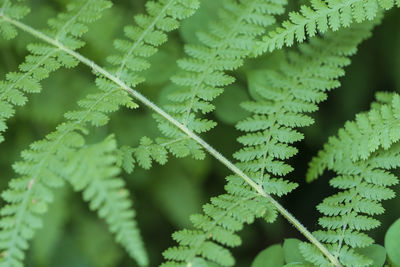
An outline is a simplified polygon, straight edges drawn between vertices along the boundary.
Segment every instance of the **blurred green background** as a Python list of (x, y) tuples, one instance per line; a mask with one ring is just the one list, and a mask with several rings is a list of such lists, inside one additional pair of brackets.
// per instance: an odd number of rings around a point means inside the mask
[[(372, 38), (363, 43), (342, 81), (342, 87), (330, 93), (330, 97), (315, 116), (316, 124), (303, 130), (307, 138), (297, 145), (301, 152), (290, 161), (296, 171), (290, 174), (289, 178), (299, 183), (301, 187), (280, 201), (311, 230), (315, 229), (318, 216), (315, 206), (325, 197), (332, 193), (327, 182), (330, 174), (312, 184), (305, 184), (304, 177), (308, 162), (325, 141), (357, 113), (367, 109), (377, 90), (393, 91), (400, 88), (400, 11), (395, 9), (386, 15), (382, 25), (377, 27)], [(166, 166), (155, 166), (149, 172), (138, 168), (130, 175), (125, 175), (138, 215), (138, 221), (150, 255), (151, 266), (158, 266), (162, 260), (161, 252), (175, 243), (170, 236), (172, 232), (183, 227), (190, 227), (189, 215), (200, 211), (202, 205), (212, 196), (223, 193), (224, 177), (229, 174), (226, 168), (208, 156), (203, 162), (189, 159), (171, 159)], [(45, 219), (44, 229), (38, 232), (27, 255), (26, 266), (35, 267), (50, 266), (69, 267), (137, 266), (113, 240), (106, 227), (68, 185), (57, 192), (55, 201)], [(53, 130), (57, 124), (63, 121), (63, 113), (77, 106), (76, 101), (91, 91), (96, 90), (93, 83), (94, 77), (88, 68), (81, 66), (73, 70), (59, 70), (43, 83), (43, 94), (31, 96), (28, 105), (17, 109), (17, 116), (8, 121), (9, 129), (6, 135), (6, 142), (0, 144), (0, 189), (4, 190), (14, 175), (11, 165), (20, 159), (20, 152), (34, 141), (40, 139)], [(160, 105), (166, 102), (166, 96), (171, 88), (169, 77), (176, 72), (176, 60), (183, 55), (183, 43), (197, 43), (195, 31), (207, 30), (208, 21), (216, 19), (216, 11), (220, 5), (220, 0), (202, 0), (202, 7), (195, 16), (184, 22), (180, 30), (172, 33), (168, 43), (162, 46), (161, 51), (151, 59), (152, 68), (144, 74), (148, 81), (137, 88)], [(252, 98), (247, 89), (247, 75), (253, 71), (267, 68), (282, 51), (256, 60), (249, 60), (246, 65), (233, 74), (238, 80), (216, 101), (217, 111), (211, 116), (218, 122), (218, 126), (203, 138), (229, 158), (239, 147), (235, 139), (241, 134), (233, 128), (235, 123), (247, 115), (237, 107), (241, 101)], [(101, 65), (106, 65), (105, 57), (113, 52), (112, 40), (123, 35), (123, 25), (133, 24), (133, 15), (144, 11), (144, 0), (119, 0), (90, 30), (85, 37), (87, 44), (80, 52)], [(89, 138), (92, 143), (103, 138), (112, 132), (116, 133), (120, 145), (136, 146), (142, 136), (159, 136), (158, 130), (149, 110), (140, 107), (137, 111), (124, 110), (114, 114), (109, 125), (93, 131)], [(261, 221), (245, 228), (241, 233), (244, 245), (234, 250), (238, 266), (248, 266), (257, 253), (269, 245), (290, 237), (302, 238), (290, 224), (280, 218), (276, 223), (269, 225)], [(7, 72), (16, 70), (26, 54), (26, 44), (33, 41), (31, 36), (21, 33), (20, 37), (13, 41), (0, 40), (0, 73), (3, 80)], [(45, 28), (47, 19), (63, 9), (68, 0), (31, 0), (32, 11), (25, 21), (36, 28)], [(398, 216), (399, 199), (385, 202), (388, 211), (380, 219), (384, 224), (372, 235), (382, 244), (385, 230)], [(297, 9), (300, 2), (291, 0), (289, 10)]]

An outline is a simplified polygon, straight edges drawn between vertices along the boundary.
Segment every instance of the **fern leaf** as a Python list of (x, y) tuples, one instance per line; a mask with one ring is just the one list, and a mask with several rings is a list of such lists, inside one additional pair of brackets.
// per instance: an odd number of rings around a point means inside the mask
[[(0, 225), (4, 225), (0, 237), (2, 241), (0, 246), (3, 251), (5, 266), (12, 266), (20, 264), (24, 256), (23, 252), (28, 246), (27, 241), (32, 238), (35, 229), (40, 227), (41, 221), (39, 215), (45, 211), (47, 205), (52, 199), (51, 187), (61, 186), (63, 180), (62, 177), (67, 177), (66, 170), (64, 166), (66, 159), (83, 146), (85, 142), (82, 133), (88, 133), (87, 125), (98, 126), (106, 125), (109, 119), (107, 114), (118, 110), (121, 105), (132, 109), (137, 106), (126, 93), (113, 83), (100, 76), (95, 81), (101, 92), (89, 95), (84, 99), (78, 102), (80, 109), (68, 112), (65, 116), (69, 122), (60, 125), (55, 132), (48, 135), (44, 140), (34, 143), (29, 150), (23, 152), (24, 162), (15, 164), (15, 171), (23, 176), (11, 181), (21, 181), (17, 186), (12, 182), (10, 190), (4, 193), (5, 200), (10, 203), (10, 207), (4, 208), (3, 217), (0, 221)], [(184, 1), (179, 0), (165, 1), (161, 0), (160, 3), (148, 2), (148, 10), (153, 16), (154, 26), (147, 27), (139, 21), (146, 16), (138, 16), (137, 20), (140, 26), (134, 29), (142, 32), (142, 40), (132, 38), (135, 42), (130, 49), (132, 55), (140, 55), (147, 57), (142, 52), (152, 43), (156, 45), (147, 34), (157, 30), (170, 31), (176, 27), (177, 19), (189, 16), (197, 6), (197, 1)], [(49, 23), (53, 29), (50, 33), (56, 41), (71, 49), (76, 49), (84, 45), (76, 38), (86, 31), (86, 27), (80, 21), (89, 22), (98, 17), (99, 10), (96, 6), (106, 7), (105, 1), (79, 1), (81, 9), (74, 5), (69, 6), (70, 12), (78, 10), (78, 14), (72, 15), (62, 15)], [(134, 252), (135, 248), (128, 244), (125, 238), (119, 235), (118, 240), (127, 246), (127, 250), (143, 265), (146, 261), (138, 243), (138, 251)], [(42, 209), (36, 210), (28, 204), (33, 198), (35, 202), (40, 202)], [(162, 13), (154, 18), (160, 4), (165, 5)], [(46, 54), (47, 46), (39, 46), (40, 54)], [(114, 221), (113, 212), (106, 215), (108, 221)], [(25, 184), (32, 184), (27, 191), (22, 188)], [(16, 225), (9, 221), (24, 221)], [(66, 54), (62, 54), (62, 58), (69, 59)], [(127, 60), (130, 64), (132, 59), (127, 55)], [(121, 66), (121, 70), (125, 70), (125, 66)], [(29, 224), (32, 219), (35, 223)], [(60, 27), (62, 31), (56, 32)], [(155, 157), (161, 161), (160, 156)], [(44, 194), (39, 193), (44, 190)]]
[(293, 168), (283, 161), (297, 154), (297, 149), (291, 145), (304, 137), (293, 128), (309, 126), (314, 122), (308, 114), (317, 110), (317, 104), (328, 98), (326, 92), (341, 85), (337, 79), (345, 74), (343, 68), (350, 63), (349, 57), (354, 53), (358, 44), (369, 36), (374, 24), (370, 22), (356, 25), (351, 29), (344, 29), (334, 33), (329, 33), (323, 38), (315, 38), (310, 40), (310, 44), (300, 46), (300, 53), (291, 53), (278, 70), (260, 71), (255, 75), (249, 77), (257, 81), (249, 80), (258, 96), (256, 100), (243, 103), (242, 107), (254, 115), (238, 123), (237, 128), (246, 133), (237, 140), (245, 146), (233, 155), (239, 162), (239, 166), (270, 194), (275, 194), (279, 196), (286, 194), (295, 188), (295, 184), (285, 181), (280, 177), (290, 173)]
[(11, 0), (2, 0), (0, 3), (0, 35), (7, 40), (15, 38), (17, 35), (17, 29), (12, 25), (3, 20), (3, 16), (7, 16), (11, 18), (20, 20), (28, 14), (30, 10), (29, 8), (23, 5), (15, 4), (11, 4)]
[[(212, 129), (217, 124), (209, 119), (203, 119), (198, 117), (214, 110), (214, 105), (210, 102), (222, 93), (224, 87), (234, 82), (234, 78), (226, 73), (240, 67), (245, 59), (250, 55), (251, 49), (260, 44), (257, 37), (263, 34), (267, 26), (272, 25), (275, 21), (274, 15), (283, 14), (286, 0), (269, 1), (251, 0), (236, 1), (232, 0), (225, 0), (219, 16), (219, 21), (210, 25), (210, 33), (198, 33), (198, 38), (202, 45), (185, 45), (186, 58), (178, 59), (179, 73), (171, 78), (176, 88), (168, 97), (172, 102), (164, 108), (175, 118), (195, 133), (203, 133)], [(205, 154), (200, 146), (172, 125), (159, 116), (155, 115), (160, 130), (165, 137), (152, 142), (160, 149), (165, 149), (176, 157), (182, 157), (191, 156), (196, 159), (203, 159)], [(136, 151), (144, 151), (141, 144)], [(150, 161), (146, 168), (152, 167)], [(170, 144), (162, 147), (164, 143)]]
[[(331, 168), (335, 163), (348, 155), (343, 154), (348, 152), (352, 161), (365, 160), (369, 158), (371, 154), (381, 148), (388, 149), (393, 144), (400, 140), (399, 132), (400, 128), (400, 110), (399, 106), (400, 102), (400, 97), (397, 95), (393, 95), (389, 104), (380, 104), (376, 106), (368, 112), (357, 115), (355, 121), (347, 122), (344, 128), (339, 130), (338, 136), (331, 137), (324, 147), (310, 163), (310, 167), (307, 176), (307, 181), (313, 181), (327, 168)], [(345, 150), (345, 146), (351, 147), (351, 150)]]
[(82, 191), (84, 199), (90, 203), (90, 209), (98, 211), (99, 217), (104, 218), (108, 224), (111, 232), (116, 234), (116, 239), (128, 252), (132, 258), (136, 259), (140, 266), (148, 266), (148, 258), (136, 223), (134, 219), (135, 213), (132, 209), (132, 204), (128, 197), (128, 192), (125, 188), (125, 182), (117, 176), (121, 170), (115, 166), (118, 158), (118, 151), (115, 139), (112, 135), (101, 142), (81, 149), (76, 153), (70, 163), (71, 168), (71, 172), (66, 178), (73, 186), (76, 191)]
[[(180, 59), (178, 65), (182, 71), (176, 75), (172, 77), (172, 81), (179, 87), (169, 96), (173, 103), (166, 108), (183, 123), (196, 132), (200, 133), (215, 126), (214, 122), (207, 120), (200, 120), (195, 117), (193, 113), (199, 113), (206, 114), (213, 110), (214, 106), (210, 102), (222, 92), (223, 88), (233, 82), (234, 78), (226, 74), (226, 71), (236, 69), (242, 65), (245, 58), (249, 56), (249, 50), (259, 44), (256, 38), (264, 32), (264, 28), (275, 22), (274, 15), (281, 14), (284, 10), (283, 5), (287, 3), (284, 1), (272, 1), (244, 0), (238, 2), (229, 0), (224, 2), (224, 6), (220, 13), (220, 22), (210, 25), (210, 33), (199, 33), (198, 38), (204, 44), (199, 46), (191, 45), (184, 47), (188, 57)], [(205, 100), (202, 96), (207, 91), (211, 93)]]
[[(311, 40), (310, 44), (301, 46), (300, 52), (291, 54), (285, 62), (275, 71), (263, 71), (264, 81), (255, 87), (259, 97), (255, 100), (244, 104), (245, 108), (254, 114), (250, 117), (238, 123), (237, 127), (246, 133), (237, 140), (245, 146), (233, 156), (241, 162), (237, 165), (269, 194), (280, 196), (284, 195), (296, 188), (297, 184), (285, 181), (281, 177), (293, 169), (283, 161), (298, 152), (291, 144), (302, 139), (303, 135), (296, 131), (295, 127), (306, 126), (312, 123), (312, 119), (306, 114), (317, 110), (317, 104), (326, 99), (326, 91), (339, 86), (338, 78), (344, 74), (343, 67), (350, 63), (348, 57), (354, 53), (358, 44), (369, 36), (375, 23), (369, 22), (357, 26), (352, 29), (344, 29), (335, 33), (328, 34), (323, 38), (315, 38)], [(184, 230), (176, 232), (173, 237), (180, 245), (169, 249), (164, 252), (164, 256), (168, 261), (161, 266), (186, 266), (194, 263), (199, 258), (215, 262), (222, 266), (234, 266), (234, 258), (225, 247), (234, 247), (241, 244), (236, 232), (242, 229), (244, 223), (252, 223), (255, 218), (266, 218), (268, 222), (274, 221), (276, 211), (269, 201), (265, 197), (246, 186), (241, 177), (228, 177), (227, 194), (212, 198), (210, 203), (203, 206), (204, 215), (193, 215), (191, 220), (196, 230)], [(246, 210), (240, 208), (245, 202)], [(215, 257), (216, 251), (221, 257)], [(302, 93), (308, 89), (308, 94)], [(320, 256), (326, 262), (323, 255)]]
[(227, 194), (212, 198), (211, 203), (203, 206), (204, 215), (198, 214), (192, 215), (190, 219), (197, 230), (182, 230), (174, 233), (173, 238), (181, 245), (178, 247), (173, 247), (167, 250), (163, 253), (164, 257), (169, 261), (161, 265), (162, 267), (173, 266), (187, 266), (195, 263), (200, 257), (216, 263), (222, 266), (233, 266), (235, 261), (229, 250), (223, 246), (234, 247), (241, 244), (241, 238), (235, 233), (242, 229), (245, 223), (250, 224), (257, 218), (263, 218), (268, 221), (274, 221), (277, 215), (273, 207), (269, 201), (256, 193), (244, 185), (239, 177), (228, 177), (229, 182), (226, 188)]
[(70, 3), (67, 7), (68, 12), (59, 14), (56, 19), (50, 19), (48, 23), (50, 27), (49, 35), (62, 44), (72, 50), (75, 50), (82, 47), (85, 43), (79, 39), (82, 35), (88, 31), (88, 27), (86, 25), (99, 19), (103, 11), (111, 7), (111, 2), (106, 0), (78, 0)]
[(147, 1), (146, 6), (147, 14), (140, 14), (135, 16), (136, 26), (126, 26), (124, 30), (127, 40), (116, 39), (114, 43), (115, 48), (121, 53), (108, 57), (108, 61), (115, 67), (116, 76), (132, 87), (144, 81), (144, 78), (137, 75), (138, 72), (143, 71), (151, 66), (146, 59), (156, 53), (158, 47), (167, 41), (167, 33), (179, 27), (180, 20), (184, 19), (194, 14), (199, 6), (199, 0), (161, 0), (157, 1)]
[(24, 256), (23, 252), (28, 246), (27, 241), (31, 239), (35, 230), (41, 226), (40, 214), (44, 213), (53, 198), (51, 188), (63, 185), (64, 177), (68, 177), (68, 170), (65, 166), (66, 159), (71, 158), (78, 148), (82, 147), (85, 143), (82, 133), (88, 132), (87, 125), (100, 126), (108, 122), (107, 113), (117, 110), (121, 104), (132, 108), (133, 104), (126, 93), (110, 82), (99, 78), (96, 83), (103, 92), (98, 94), (91, 94), (84, 100), (79, 102), (81, 109), (65, 114), (69, 121), (58, 126), (56, 131), (50, 134), (43, 140), (33, 143), (28, 150), (21, 153), (24, 161), (14, 164), (14, 170), (22, 176), (11, 180), (9, 189), (2, 194), (8, 205), (1, 210), (0, 225), (2, 229), (0, 233), (0, 247), (3, 251), (3, 261), (0, 266), (19, 266)]
[(343, 27), (348, 27), (356, 23), (360, 23), (367, 20), (373, 20), (379, 13), (381, 8), (387, 10), (393, 7), (395, 3), (394, 0), (383, 1), (375, 0), (331, 0), (327, 1), (317, 0), (311, 0), (311, 6), (302, 5), (299, 12), (289, 12), (289, 19), (283, 22), (281, 26), (270, 32), (263, 40), (264, 44), (255, 51), (255, 55), (267, 51), (271, 52), (284, 46), (292, 46), (296, 40), (299, 43), (306, 41), (307, 37), (312, 37), (320, 33), (324, 33), (329, 30), (336, 31)]
[[(396, 137), (387, 139), (382, 137), (382, 132), (389, 134), (392, 128), (398, 107), (399, 95), (379, 94), (378, 101), (369, 112), (359, 114), (354, 122), (347, 122), (344, 128), (340, 130), (338, 136), (331, 137), (317, 158), (313, 159), (308, 176), (310, 180), (314, 179), (326, 169), (335, 171), (338, 175), (330, 180), (331, 186), (340, 190), (339, 193), (326, 198), (316, 207), (324, 215), (318, 222), (325, 230), (315, 231), (314, 235), (321, 241), (328, 244), (331, 251), (344, 266), (370, 266), (373, 261), (358, 253), (355, 249), (369, 246), (374, 243), (373, 239), (363, 232), (379, 227), (381, 222), (371, 216), (384, 213), (381, 202), (394, 197), (395, 193), (390, 187), (398, 183), (398, 179), (390, 170), (399, 167), (398, 155), (400, 146)], [(304, 256), (311, 262), (319, 266), (326, 266), (319, 262), (317, 252), (310, 250), (309, 244), (303, 244), (301, 248)], [(372, 146), (368, 146), (368, 143), (372, 138), (376, 143)], [(360, 149), (358, 145), (367, 146), (369, 150)], [(360, 139), (365, 141), (360, 143)]]
[[(7, 128), (5, 121), (14, 115), (16, 105), (21, 106), (27, 102), (27, 98), (24, 93), (39, 93), (43, 90), (39, 82), (48, 77), (50, 73), (55, 71), (61, 67), (72, 68), (78, 64), (77, 60), (71, 56), (57, 48), (43, 44), (29, 44), (28, 49), (31, 54), (27, 56), (25, 62), (19, 66), (19, 72), (11, 72), (6, 75), (6, 80), (0, 82), (0, 143), (4, 140), (2, 134)], [(111, 6), (109, 1), (81, 0), (69, 4), (67, 13), (62, 13), (55, 19), (49, 20), (50, 30), (50, 35), (54, 37), (57, 41), (72, 49), (76, 49), (83, 46), (84, 42), (78, 39), (88, 30), (86, 24), (97, 20), (105, 9)], [(17, 6), (15, 7), (5, 0), (4, 5), (4, 12), (7, 16), (21, 18), (13, 10), (19, 10), (24, 8)], [(7, 20), (2, 20), (0, 15), (0, 22), (4, 24)]]
[[(129, 86), (134, 87), (145, 80), (143, 77), (139, 76), (139, 72), (143, 71), (150, 67), (150, 63), (146, 60), (157, 52), (157, 48), (167, 40), (167, 33), (179, 27), (179, 24), (182, 19), (192, 16), (199, 6), (198, 0), (162, 0), (158, 1), (150, 1), (146, 3), (146, 9), (148, 14), (140, 14), (135, 16), (136, 26), (125, 26), (125, 34), (128, 40), (116, 40), (114, 44), (116, 49), (121, 53), (108, 57), (108, 61), (114, 66), (114, 70), (117, 78), (122, 80)], [(179, 141), (188, 138), (181, 138), (177, 141), (165, 141), (158, 138), (155, 143), (147, 137), (143, 137), (137, 149), (127, 148), (131, 151), (130, 156), (125, 157), (124, 165), (130, 165), (129, 169), (133, 169), (135, 162), (138, 162), (140, 166), (146, 169), (151, 168), (153, 159), (162, 165), (167, 161), (166, 156), (167, 147), (172, 154), (181, 155), (182, 144), (176, 145)], [(200, 151), (200, 147), (192, 141), (188, 141), (191, 145), (193, 154), (202, 155), (205, 153)]]

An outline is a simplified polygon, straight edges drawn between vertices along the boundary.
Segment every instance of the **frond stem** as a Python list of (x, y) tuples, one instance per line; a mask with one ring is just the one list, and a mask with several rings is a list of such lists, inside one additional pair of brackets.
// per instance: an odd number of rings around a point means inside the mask
[(250, 185), (257, 193), (269, 200), (282, 216), (284, 217), (313, 244), (331, 261), (334, 266), (341, 267), (341, 265), (338, 261), (328, 250), (324, 245), (320, 242), (288, 211), (277, 201), (270, 195), (265, 192), (262, 187), (256, 183), (241, 170), (225, 157), (206, 142), (200, 137), (193, 132), (147, 98), (139, 92), (128, 86), (128, 85), (112, 74), (89, 59), (74, 51), (41, 32), (21, 22), (13, 19), (5, 15), (0, 14), (0, 18), (28, 33), (48, 43), (57, 47), (91, 68), (96, 72), (101, 74), (108, 79), (112, 81), (126, 91), (136, 99), (143, 104), (166, 119), (170, 123), (178, 128), (192, 139), (198, 143), (215, 158)]
[[(341, 234), (339, 239), (338, 246), (334, 254), (335, 258), (339, 260), (340, 252), (343, 246), (344, 241), (345, 237), (345, 232), (347, 228), (349, 225), (349, 217), (352, 211), (356, 210), (355, 209), (354, 205), (352, 205), (350, 210), (348, 210), (348, 211), (344, 220), (345, 220), (345, 222), (342, 228)], [(355, 188), (352, 195), (350, 202), (352, 204), (355, 202), (353, 201), (358, 195), (357, 187), (355, 187)], [(361, 183), (362, 179), (361, 178), (359, 182)], [(362, 172), (361, 173), (362, 175)]]
[[(166, 147), (172, 144), (177, 143), (184, 140), (190, 139), (190, 137), (186, 136), (184, 137), (177, 138), (166, 142), (165, 142), (158, 144), (159, 146)], [(147, 145), (146, 147), (148, 147)]]

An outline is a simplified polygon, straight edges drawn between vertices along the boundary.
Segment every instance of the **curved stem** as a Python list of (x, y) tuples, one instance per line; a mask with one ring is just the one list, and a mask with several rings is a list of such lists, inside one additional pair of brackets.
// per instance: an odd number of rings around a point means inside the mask
[(341, 265), (338, 261), (327, 249), (324, 245), (320, 242), (288, 211), (277, 201), (270, 195), (265, 192), (262, 187), (256, 183), (241, 170), (225, 157), (200, 137), (193, 132), (147, 98), (139, 92), (133, 89), (117, 77), (87, 58), (65, 46), (64, 45), (39, 31), (23, 23), (4, 15), (0, 14), (0, 18), (28, 33), (56, 47), (72, 56), (84, 64), (92, 68), (95, 72), (99, 73), (116, 84), (143, 104), (157, 113), (179, 129), (192, 139), (202, 146), (205, 150), (229, 169), (244, 180), (247, 183), (259, 194), (269, 200), (282, 216), (284, 217), (313, 244), (331, 261), (334, 266), (341, 267)]

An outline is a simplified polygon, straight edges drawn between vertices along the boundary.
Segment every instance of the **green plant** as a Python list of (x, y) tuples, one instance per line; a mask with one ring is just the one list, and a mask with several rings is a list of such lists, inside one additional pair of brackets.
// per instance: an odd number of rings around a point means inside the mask
[[(295, 170), (290, 159), (300, 151), (294, 145), (305, 138), (299, 129), (314, 124), (315, 120), (312, 115), (327, 98), (329, 92), (341, 86), (340, 79), (362, 42), (370, 37), (389, 9), (400, 7), (400, 0), (314, 0), (302, 6), (282, 0), (225, 0), (220, 2), (204, 1), (209, 11), (201, 11), (197, 21), (214, 12), (219, 14), (208, 28), (200, 25), (196, 40), (191, 33), (193, 25), (187, 27), (182, 36), (193, 44), (183, 46), (186, 55), (179, 59), (181, 52), (172, 53), (181, 40), (172, 34), (172, 45), (168, 47), (168, 33), (197, 18), (193, 16), (202, 4), (197, 0), (168, 0), (146, 1), (144, 14), (135, 15), (133, 24), (124, 27), (124, 37), (113, 39), (114, 52), (109, 57), (100, 49), (94, 57), (108, 65), (102, 67), (86, 55), (96, 45), (103, 45), (108, 53), (110, 38), (102, 39), (113, 25), (120, 29), (119, 16), (108, 0), (71, 0), (65, 12), (54, 11), (56, 17), (49, 20), (46, 30), (37, 30), (38, 17), (24, 21), (32, 6), (21, 1), (1, 0), (0, 5), (0, 31), (2, 36), (16, 46), (25, 46), (23, 38), (35, 38), (27, 47), (29, 53), (16, 72), (9, 72), (0, 84), (0, 141), (4, 147), (8, 120), (14, 116), (18, 106), (29, 105), (27, 93), (41, 93), (44, 80), (63, 67), (62, 76), (72, 75), (65, 83), (52, 83), (67, 92), (59, 94), (74, 103), (78, 95), (84, 94), (76, 107), (64, 114), (64, 121), (42, 139), (32, 143), (13, 167), (18, 176), (10, 180), (9, 187), (2, 195), (5, 202), (1, 210), (0, 231), (1, 266), (22, 266), (31, 239), (40, 244), (54, 244), (60, 230), (55, 230), (46, 242), (46, 231), (34, 237), (39, 228), (62, 224), (68, 216), (54, 213), (50, 204), (61, 205), (57, 198), (63, 187), (70, 184), (105, 222), (116, 240), (139, 266), (155, 265), (145, 248), (148, 243), (139, 233), (141, 213), (136, 216), (128, 191), (133, 187), (130, 181), (144, 174), (136, 165), (153, 173), (168, 166), (153, 168), (153, 162), (163, 165), (182, 162), (191, 166), (190, 172), (194, 179), (198, 162), (205, 162), (207, 153), (232, 172), (226, 179), (225, 192), (202, 206), (203, 214), (190, 215), (191, 227), (184, 222), (185, 229), (171, 235), (178, 245), (165, 250), (163, 266), (234, 266), (236, 261), (229, 249), (242, 244), (238, 232), (259, 218), (273, 224), (281, 214), (303, 236), (304, 240), (286, 239), (284, 244), (268, 248), (256, 257), (251, 266), (370, 266), (399, 266), (395, 251), (400, 249), (394, 238), (398, 233), (396, 223), (388, 232), (385, 243), (388, 253), (364, 232), (378, 227), (382, 222), (372, 216), (385, 213), (381, 201), (396, 197), (392, 187), (399, 182), (394, 170), (400, 165), (399, 154), (400, 97), (396, 92), (378, 93), (370, 111), (358, 115), (325, 144), (323, 149), (310, 163), (306, 179), (311, 182), (328, 170), (337, 174), (329, 184), (340, 192), (324, 199), (316, 208), (323, 214), (318, 223), (325, 229), (311, 232), (277, 200), (299, 187), (297, 181), (284, 178)], [(229, 128), (227, 134), (242, 132), (237, 139), (241, 146), (233, 155), (235, 164), (199, 135), (218, 130), (213, 113), (234, 117), (237, 129)], [(141, 129), (147, 122), (126, 119), (126, 114), (134, 118), (141, 104), (152, 111), (161, 135)], [(90, 69), (95, 79), (95, 89), (77, 74), (71, 75), (66, 69), (78, 68), (80, 63)], [(228, 98), (234, 82), (247, 84), (250, 97)], [(184, 192), (179, 190), (185, 183), (178, 179), (176, 192), (166, 185), (156, 195), (160, 197), (167, 192), (167, 203)], [(51, 127), (61, 122), (64, 109), (42, 107), (36, 108), (44, 118), (51, 112), (57, 113)], [(138, 90), (147, 86), (151, 95), (158, 95), (151, 87), (161, 90), (160, 101), (153, 101)], [(108, 266), (117, 264), (119, 255), (117, 251), (105, 261), (93, 264)], [(67, 93), (73, 78), (80, 80), (79, 92)], [(158, 173), (177, 180), (176, 164), (169, 173)], [(97, 35), (90, 37), (90, 29), (99, 24)], [(219, 107), (218, 100), (228, 103), (228, 111)], [(189, 186), (188, 202), (195, 197), (194, 190)], [(127, 183), (122, 177), (124, 170), (130, 177)], [(27, 113), (28, 120), (35, 120), (35, 114)], [(18, 29), (27, 34), (17, 39)], [(175, 201), (170, 214), (179, 209)], [(108, 20), (102, 22), (102, 14), (108, 15)], [(123, 140), (123, 146), (117, 146), (117, 139)], [(81, 211), (74, 218), (86, 217)], [(240, 108), (244, 110), (235, 115), (233, 111)], [(176, 61), (178, 68), (168, 66)], [(68, 208), (61, 206), (62, 212), (67, 213)], [(41, 260), (51, 265), (44, 255)], [(193, 157), (195, 163), (184, 158)], [(66, 260), (66, 265), (77, 265)]]

